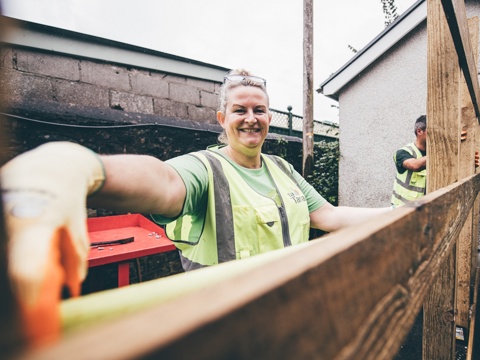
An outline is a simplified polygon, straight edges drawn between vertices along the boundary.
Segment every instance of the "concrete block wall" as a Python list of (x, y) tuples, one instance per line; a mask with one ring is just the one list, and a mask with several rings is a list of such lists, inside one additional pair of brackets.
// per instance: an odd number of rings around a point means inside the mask
[(89, 107), (114, 109), (145, 114), (157, 115), (213, 124), (216, 124), (216, 116), (218, 92), (221, 84), (192, 78), (114, 64), (43, 51), (18, 47), (6, 47), (1, 50), (0, 63), (4, 76), (0, 84), (1, 91), (8, 91), (7, 97), (15, 101), (44, 100)]

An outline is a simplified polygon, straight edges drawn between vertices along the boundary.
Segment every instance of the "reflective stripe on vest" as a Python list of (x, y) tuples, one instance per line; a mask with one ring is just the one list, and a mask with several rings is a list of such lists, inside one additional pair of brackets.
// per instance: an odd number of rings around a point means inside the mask
[[(407, 169), (404, 173), (400, 174), (398, 171), (394, 183), (391, 201), (392, 205), (396, 206), (400, 206), (406, 203), (417, 199), (425, 195), (426, 189), (426, 169), (417, 172)], [(422, 157), (420, 150), (412, 143), (401, 148), (411, 154), (416, 159)], [(396, 153), (393, 157), (396, 163)]]
[[(202, 151), (192, 154), (204, 163), (208, 171), (209, 180), (208, 199), (207, 211), (202, 229), (194, 229), (189, 214), (166, 226), (167, 234), (180, 250), (184, 269), (188, 270), (250, 256), (293, 244), (308, 241), (309, 225), (309, 217), (308, 206), (285, 161), (280, 158), (262, 155), (264, 163), (272, 178), (276, 179), (275, 184), (284, 205), (277, 208), (275, 201), (258, 193), (250, 187), (236, 170), (223, 156), (211, 151)], [(297, 232), (292, 235), (289, 228), (290, 220)]]

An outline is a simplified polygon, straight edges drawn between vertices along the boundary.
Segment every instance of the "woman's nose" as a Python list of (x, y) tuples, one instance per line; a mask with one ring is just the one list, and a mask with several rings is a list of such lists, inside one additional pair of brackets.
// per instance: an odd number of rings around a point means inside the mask
[(256, 121), (255, 115), (253, 111), (247, 111), (246, 115), (245, 122), (251, 123), (255, 123)]

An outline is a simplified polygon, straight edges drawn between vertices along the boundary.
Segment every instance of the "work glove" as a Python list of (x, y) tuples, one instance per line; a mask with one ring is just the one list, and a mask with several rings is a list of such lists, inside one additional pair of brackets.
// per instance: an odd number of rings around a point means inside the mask
[(87, 258), (89, 250), (89, 242), (86, 221), (86, 197), (101, 187), (105, 178), (102, 164), (99, 157), (89, 149), (73, 143), (63, 142), (51, 142), (20, 155), (5, 164), (0, 170), (3, 199), (7, 226), (9, 273), (14, 295), (20, 307), (24, 336), (30, 345), (35, 346), (52, 341), (60, 336), (60, 316), (59, 309), (63, 288), (66, 286), (73, 297), (79, 295), (82, 282), (87, 274)]

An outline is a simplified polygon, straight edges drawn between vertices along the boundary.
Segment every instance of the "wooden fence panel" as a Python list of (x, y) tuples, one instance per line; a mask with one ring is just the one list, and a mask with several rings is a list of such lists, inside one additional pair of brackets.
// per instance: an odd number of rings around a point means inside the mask
[[(480, 188), (480, 174), (425, 196), (415, 206), (399, 208), (390, 213), (357, 227), (348, 228), (304, 245), (280, 250), (285, 256), (270, 259), (260, 266), (202, 289), (135, 314), (84, 329), (65, 338), (57, 345), (17, 357), (17, 359), (146, 359), (153, 358), (176, 359), (190, 358), (201, 359), (356, 359), (390, 359), (394, 357), (415, 319), (432, 282), (453, 247)], [(241, 266), (241, 260), (198, 271), (224, 271), (230, 266)]]

